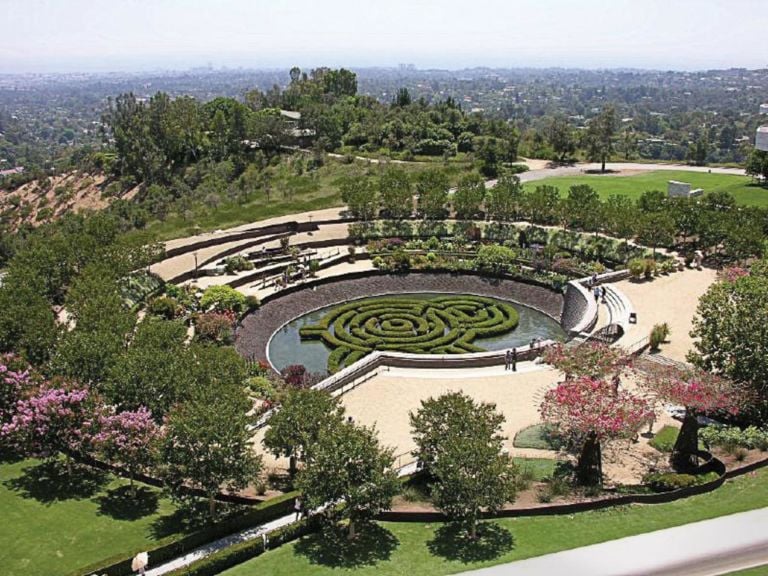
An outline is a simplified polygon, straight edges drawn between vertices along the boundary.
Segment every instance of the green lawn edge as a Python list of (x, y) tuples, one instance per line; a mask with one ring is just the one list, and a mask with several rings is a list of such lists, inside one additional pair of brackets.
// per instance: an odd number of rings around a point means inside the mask
[(297, 546), (309, 550), (317, 547), (319, 535), (310, 535), (224, 572), (228, 576), (253, 576), (266, 573), (271, 576), (336, 574), (342, 572), (364, 575), (375, 574), (382, 576), (409, 574), (444, 575), (495, 565), (574, 548), (768, 506), (768, 470), (762, 469), (730, 481), (716, 491), (666, 504), (625, 506), (561, 516), (500, 519), (493, 521), (499, 526), (508, 530), (513, 540), (513, 548), (492, 559), (466, 562), (439, 557), (430, 551), (430, 542), (434, 550), (441, 541), (435, 539), (435, 534), (442, 524), (380, 522), (379, 526), (390, 534), (398, 542), (387, 558), (355, 568), (340, 569), (313, 562), (308, 555), (297, 553)]

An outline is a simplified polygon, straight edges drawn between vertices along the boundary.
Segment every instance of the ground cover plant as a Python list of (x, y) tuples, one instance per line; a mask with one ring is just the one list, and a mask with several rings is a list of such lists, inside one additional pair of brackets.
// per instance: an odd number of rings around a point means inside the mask
[(491, 298), (465, 295), (453, 296), (394, 298), (390, 297), (364, 299), (335, 307), (322, 317), (318, 323), (300, 328), (301, 339), (320, 339), (333, 350), (328, 359), (328, 370), (332, 373), (375, 350), (388, 350), (413, 353), (458, 354), (484, 351), (473, 343), (474, 339), (507, 333), (517, 326), (520, 317), (512, 305)]

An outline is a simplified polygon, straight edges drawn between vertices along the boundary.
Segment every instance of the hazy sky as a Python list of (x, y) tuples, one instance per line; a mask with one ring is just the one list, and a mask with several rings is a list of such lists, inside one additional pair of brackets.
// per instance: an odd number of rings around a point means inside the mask
[(206, 64), (260, 68), (327, 65), (361, 66), (412, 63), (419, 67), (458, 68), (476, 66), (538, 67), (624, 67), (682, 69), (768, 66), (768, 0), (376, 0), (0, 0), (0, 72), (143, 70), (161, 68), (184, 68)]

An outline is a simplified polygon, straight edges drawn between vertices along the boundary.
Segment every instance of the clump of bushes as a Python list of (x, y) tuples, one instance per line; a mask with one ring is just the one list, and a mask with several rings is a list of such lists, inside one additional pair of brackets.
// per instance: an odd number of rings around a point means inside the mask
[(654, 472), (646, 475), (643, 479), (644, 484), (648, 485), (654, 492), (667, 492), (679, 489), (705, 484), (718, 479), (719, 475), (715, 472), (711, 472), (704, 474), (695, 475), (689, 474), (682, 474), (667, 472)]
[(654, 325), (649, 336), (649, 343), (652, 351), (658, 351), (661, 344), (665, 342), (671, 333), (670, 329), (667, 323), (663, 323)]
[(223, 345), (228, 345), (232, 343), (234, 338), (234, 327), (236, 319), (232, 312), (211, 312), (200, 314), (196, 317), (195, 324), (195, 335), (199, 341), (208, 342)]
[(231, 275), (236, 274), (241, 271), (254, 270), (254, 265), (251, 261), (240, 255), (236, 255), (225, 259), (224, 263), (226, 274)]
[(633, 258), (628, 263), (627, 267), (632, 278), (636, 279), (640, 279), (641, 276), (647, 280), (651, 279), (655, 273), (657, 268), (656, 261), (650, 258)]
[(248, 303), (245, 295), (234, 289), (229, 286), (223, 285), (218, 286), (211, 286), (205, 290), (200, 300), (200, 306), (203, 311), (224, 312), (233, 312), (240, 315), (248, 309)]
[(709, 426), (700, 430), (699, 435), (700, 439), (708, 446), (718, 446), (730, 453), (735, 453), (738, 448), (753, 449), (764, 451), (768, 451), (768, 429), (753, 426), (743, 429), (733, 426)]

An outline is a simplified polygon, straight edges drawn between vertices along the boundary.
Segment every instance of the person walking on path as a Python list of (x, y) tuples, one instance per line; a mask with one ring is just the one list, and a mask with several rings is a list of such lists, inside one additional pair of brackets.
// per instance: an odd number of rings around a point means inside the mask
[(516, 372), (517, 356), (517, 352), (516, 348), (513, 348), (511, 352), (511, 369)]
[(512, 352), (508, 349), (505, 354), (505, 371), (510, 370), (512, 358)]
[(294, 511), (296, 514), (296, 521), (297, 521), (301, 518), (302, 510), (303, 506), (301, 501), (300, 498), (296, 498), (294, 505)]
[(595, 301), (596, 302), (598, 302), (600, 297), (601, 292), (601, 288), (599, 286), (595, 286), (593, 289), (593, 293)]

